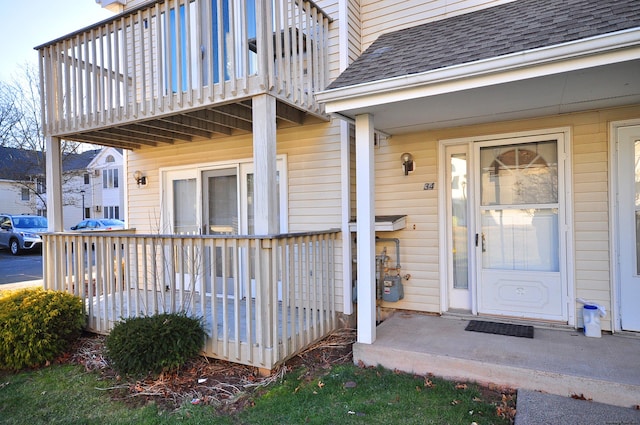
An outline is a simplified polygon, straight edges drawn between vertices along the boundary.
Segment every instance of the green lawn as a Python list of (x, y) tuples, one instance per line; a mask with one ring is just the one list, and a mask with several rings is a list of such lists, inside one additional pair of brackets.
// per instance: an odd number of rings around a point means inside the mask
[(251, 398), (249, 406), (231, 414), (225, 413), (213, 406), (201, 404), (193, 405), (188, 399), (177, 409), (169, 411), (163, 410), (153, 403), (134, 403), (123, 388), (127, 383), (102, 378), (97, 372), (85, 372), (83, 366), (64, 364), (18, 373), (0, 372), (0, 424), (32, 425), (43, 424), (391, 424), (509, 424), (511, 420), (498, 416), (505, 408), (503, 396), (498, 392), (481, 391), (480, 387), (431, 378), (398, 373), (378, 368), (360, 368), (351, 364), (338, 365), (311, 375), (303, 368), (287, 373), (282, 380), (246, 396)]

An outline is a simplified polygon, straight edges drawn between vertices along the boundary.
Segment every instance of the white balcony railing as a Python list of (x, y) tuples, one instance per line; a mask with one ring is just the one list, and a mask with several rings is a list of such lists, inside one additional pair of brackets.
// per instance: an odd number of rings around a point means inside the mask
[(330, 18), (312, 2), (301, 0), (167, 0), (151, 3), (38, 47), (40, 62), (43, 119), (45, 134), (61, 135), (141, 121), (241, 99), (260, 93), (270, 93), (303, 110), (320, 113), (321, 109), (312, 94), (326, 85), (328, 76), (328, 35)]
[(167, 312), (182, 312), (202, 319), (207, 333), (204, 353), (208, 356), (269, 369), (334, 330), (336, 326), (335, 247), (338, 231), (329, 231), (264, 237), (222, 236), (134, 235), (102, 233), (82, 234), (47, 234), (43, 235), (45, 288), (70, 292), (83, 298), (86, 310), (88, 330), (107, 334), (115, 323), (127, 317), (144, 316)]

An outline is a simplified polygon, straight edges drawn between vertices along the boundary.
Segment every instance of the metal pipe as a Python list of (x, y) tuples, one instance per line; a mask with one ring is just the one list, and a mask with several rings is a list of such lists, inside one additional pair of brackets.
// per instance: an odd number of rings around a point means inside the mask
[(400, 245), (400, 242), (398, 238), (380, 238), (376, 237), (375, 241), (376, 243), (381, 242), (394, 242), (396, 246), (396, 258), (397, 256), (396, 263), (396, 269), (400, 269), (401, 268), (400, 263), (400, 253), (399, 249)]

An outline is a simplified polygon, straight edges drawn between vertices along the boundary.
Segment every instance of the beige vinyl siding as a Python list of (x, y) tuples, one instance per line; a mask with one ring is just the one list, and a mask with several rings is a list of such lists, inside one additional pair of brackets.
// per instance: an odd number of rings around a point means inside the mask
[[(411, 274), (411, 279), (403, 280), (404, 290), (404, 299), (396, 303), (385, 303), (387, 307), (434, 312), (439, 311), (440, 297), (438, 260), (438, 237), (437, 190), (423, 191), (424, 182), (435, 182), (437, 178), (437, 143), (435, 139), (426, 138), (424, 133), (396, 136), (386, 140), (381, 140), (375, 152), (376, 164), (376, 192), (375, 207), (376, 215), (407, 215), (407, 228), (397, 232), (377, 232), (377, 236), (383, 238), (400, 238), (400, 249), (401, 275)], [(416, 170), (406, 177), (403, 173), (399, 156), (404, 152), (411, 152), (416, 160)], [(376, 251), (378, 255), (385, 244), (377, 244)], [(391, 263), (395, 265), (395, 256)]]
[(484, 8), (506, 3), (514, 0), (434, 0), (430, 1), (412, 0), (399, 2), (395, 0), (361, 0), (362, 26), (362, 47), (363, 51), (382, 34), (418, 25), (437, 20), (459, 15)]
[(289, 195), (289, 230), (295, 232), (313, 230), (322, 230), (341, 227), (341, 181), (339, 128), (337, 124), (323, 124), (298, 128), (291, 128), (278, 133), (278, 153), (287, 153), (288, 163)]
[(361, 29), (360, 0), (350, 0), (348, 3), (348, 52), (349, 64), (351, 63), (361, 55), (362, 51), (362, 36)]
[(325, 13), (333, 19), (333, 22), (329, 24), (328, 51), (328, 81), (326, 81), (326, 86), (340, 74), (340, 60), (339, 51), (340, 47), (339, 26), (340, 25), (338, 17), (339, 17), (338, 2), (334, 0), (321, 0), (315, 2)]
[[(609, 129), (605, 114), (589, 113), (578, 116), (573, 126), (574, 199), (574, 216), (576, 296), (605, 305), (610, 313), (613, 306), (610, 263), (609, 214), (609, 180), (608, 176), (609, 154)], [(601, 319), (603, 329), (612, 329), (611, 314)], [(581, 313), (582, 305), (578, 304), (576, 313), (581, 327), (582, 323)]]
[[(407, 214), (407, 227), (401, 231), (377, 234), (381, 237), (395, 237), (400, 238), (402, 274), (410, 274), (411, 278), (404, 282), (405, 299), (396, 303), (384, 303), (384, 307), (434, 312), (440, 312), (439, 228), (438, 207), (438, 175), (437, 152), (438, 140), (481, 136), (568, 127), (571, 131), (572, 205), (572, 222), (573, 228), (575, 295), (604, 305), (609, 313), (602, 321), (602, 328), (609, 331), (612, 327), (610, 314), (613, 304), (610, 260), (609, 213), (609, 122), (640, 117), (640, 106), (636, 106), (523, 120), (503, 122), (394, 136), (381, 144), (375, 151), (376, 165), (376, 214)], [(415, 159), (415, 171), (408, 176), (403, 176), (399, 157), (404, 152), (411, 152)], [(574, 308), (578, 326), (582, 326), (582, 305), (569, 299), (569, 307)], [(436, 182), (436, 189), (432, 191), (422, 190), (426, 182)]]

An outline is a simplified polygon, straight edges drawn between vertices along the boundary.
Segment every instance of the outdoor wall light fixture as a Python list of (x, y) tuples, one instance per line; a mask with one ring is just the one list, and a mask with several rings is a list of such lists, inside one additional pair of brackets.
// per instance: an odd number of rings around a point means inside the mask
[(401, 156), (402, 165), (405, 177), (410, 172), (414, 170), (414, 163), (413, 156), (409, 153), (403, 153)]
[(147, 180), (146, 178), (141, 171), (137, 170), (134, 174), (134, 178), (138, 186), (147, 184)]

